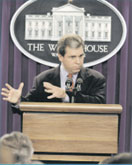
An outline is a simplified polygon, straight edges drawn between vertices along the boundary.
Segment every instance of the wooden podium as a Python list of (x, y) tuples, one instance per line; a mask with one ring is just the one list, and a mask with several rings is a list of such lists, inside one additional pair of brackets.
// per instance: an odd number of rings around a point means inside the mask
[(119, 117), (122, 110), (121, 105), (113, 104), (88, 104), (66, 103), (45, 103), (25, 102), (20, 103), (20, 109), (23, 113), (22, 118), (22, 132), (29, 136), (33, 143), (35, 151), (33, 158), (35, 160), (58, 161), (80, 161), (78, 162), (91, 161), (98, 162), (118, 152), (119, 124)]

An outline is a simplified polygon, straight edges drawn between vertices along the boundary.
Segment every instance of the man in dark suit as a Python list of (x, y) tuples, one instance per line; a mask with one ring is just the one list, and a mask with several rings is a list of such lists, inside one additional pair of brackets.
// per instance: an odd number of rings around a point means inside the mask
[[(23, 101), (46, 102), (65, 102), (88, 103), (105, 103), (105, 80), (104, 76), (100, 73), (92, 69), (84, 68), (83, 66), (85, 54), (84, 53), (84, 43), (80, 36), (76, 35), (66, 35), (59, 40), (57, 48), (59, 61), (61, 62), (61, 65), (57, 67), (43, 72), (36, 76), (34, 80), (32, 89), (31, 89), (25, 97), (21, 97), (22, 90), (24, 85), (23, 83), (20, 83), (19, 88), (15, 89), (8, 84), (6, 84), (6, 88), (2, 88), (2, 92), (1, 94), (5, 97), (2, 99), (13, 103), (18, 103), (22, 100)], [(68, 79), (70, 82), (68, 85), (67, 91), (66, 89), (67, 85), (66, 83)], [(68, 78), (69, 74), (71, 76), (70, 81)], [(79, 84), (79, 90), (77, 89)], [(80, 82), (77, 80), (81, 80)]]

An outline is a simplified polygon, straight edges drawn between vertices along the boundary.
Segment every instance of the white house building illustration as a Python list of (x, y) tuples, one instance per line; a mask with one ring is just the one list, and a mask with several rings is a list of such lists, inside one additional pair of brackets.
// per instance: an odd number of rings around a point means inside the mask
[(36, 15), (34, 14), (25, 16), (25, 40), (47, 40), (56, 41), (60, 39), (60, 37), (66, 34), (74, 33), (80, 35), (85, 41), (104, 42), (110, 42), (111, 40), (111, 16), (93, 16), (88, 13), (85, 13), (85, 9), (84, 8), (80, 8), (70, 3), (66, 3), (68, 4), (61, 6), (57, 8), (52, 8), (52, 12), (45, 15)]

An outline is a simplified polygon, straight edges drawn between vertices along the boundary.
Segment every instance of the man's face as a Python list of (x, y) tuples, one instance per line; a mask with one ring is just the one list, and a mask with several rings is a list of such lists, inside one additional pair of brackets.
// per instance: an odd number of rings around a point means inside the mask
[(68, 73), (72, 73), (73, 74), (78, 73), (83, 65), (84, 59), (84, 53), (83, 48), (82, 46), (78, 48), (74, 48), (66, 47), (66, 52), (64, 56), (64, 57), (60, 55), (58, 55), (60, 62), (62, 62), (64, 66)]

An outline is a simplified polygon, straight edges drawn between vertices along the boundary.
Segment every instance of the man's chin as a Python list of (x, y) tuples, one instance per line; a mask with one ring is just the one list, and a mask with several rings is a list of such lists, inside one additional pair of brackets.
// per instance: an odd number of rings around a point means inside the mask
[(77, 74), (76, 73), (80, 72), (80, 69), (74, 69), (73, 72), (73, 74)]

